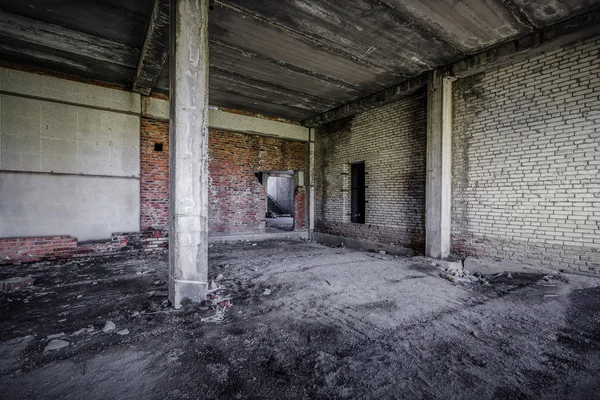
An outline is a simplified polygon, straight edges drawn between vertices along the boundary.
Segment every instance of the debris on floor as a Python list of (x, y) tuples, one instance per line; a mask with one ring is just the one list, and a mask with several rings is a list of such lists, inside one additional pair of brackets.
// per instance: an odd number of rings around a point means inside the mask
[(32, 286), (34, 283), (34, 279), (30, 276), (26, 277), (15, 277), (0, 281), (0, 291), (15, 291)]
[[(223, 294), (227, 289), (224, 287), (218, 286), (215, 280), (211, 281), (207, 295), (207, 299), (204, 304), (215, 310), (215, 314), (209, 317), (203, 318), (202, 317), (201, 322), (218, 323), (226, 322), (226, 311), (232, 306), (231, 297)], [(218, 280), (223, 279), (222, 275), (219, 275)]]
[(103, 329), (102, 328), (102, 332), (107, 333), (109, 333), (115, 330), (116, 328), (116, 327), (115, 323), (111, 321), (107, 321)]
[(52, 339), (45, 348), (44, 351), (49, 351), (56, 350), (69, 346), (70, 343), (68, 341), (57, 339)]
[[(398, 257), (349, 249), (330, 248), (309, 242), (272, 240), (253, 247), (244, 243), (215, 244), (209, 255), (209, 292), (203, 305), (185, 305), (180, 311), (167, 308), (169, 300), (146, 293), (163, 289), (158, 283), (168, 280), (167, 258), (122, 258), (81, 262), (42, 263), (2, 268), (0, 279), (29, 275), (36, 279), (35, 286), (21, 291), (0, 293), (0, 388), (19, 388), (10, 392), (11, 400), (39, 400), (51, 398), (179, 399), (214, 398), (262, 399), (375, 398), (451, 398), (592, 399), (600, 390), (600, 361), (599, 342), (600, 278), (547, 271), (530, 272), (514, 268), (505, 272), (464, 268), (454, 274), (439, 267), (444, 263), (425, 257)], [(489, 285), (479, 282), (450, 284), (439, 272), (460, 278), (480, 272)], [(104, 334), (102, 330), (108, 320), (114, 323), (114, 330)], [(85, 290), (84, 298), (73, 300)], [(154, 272), (135, 275), (151, 268)]]
[(478, 283), (488, 285), (489, 281), (484, 276), (479, 273), (472, 274), (471, 272), (465, 269), (443, 268), (442, 266), (442, 271), (440, 272), (440, 276), (445, 279), (451, 282), (456, 283), (470, 284), (474, 283)]

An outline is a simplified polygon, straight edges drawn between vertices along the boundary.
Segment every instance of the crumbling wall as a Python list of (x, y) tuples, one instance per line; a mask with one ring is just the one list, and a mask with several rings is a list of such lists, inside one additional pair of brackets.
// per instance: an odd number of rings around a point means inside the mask
[[(210, 184), (209, 201), (209, 234), (217, 234), (264, 231), (266, 207), (266, 187), (258, 181), (255, 173), (261, 171), (306, 170), (306, 143), (256, 135), (209, 130), (209, 180)], [(295, 196), (296, 202), (300, 201), (304, 202), (304, 196)], [(304, 211), (304, 204), (297, 209)], [(300, 218), (303, 226), (304, 216)]]
[[(426, 94), (421, 92), (400, 101), (338, 121), (330, 123), (317, 130), (315, 148), (315, 177), (316, 189), (315, 207), (316, 231), (329, 234), (409, 247), (419, 250), (424, 249), (424, 239), (426, 156)], [(366, 224), (350, 223), (350, 163), (365, 161), (366, 177)]]
[(482, 255), (555, 267), (598, 272), (600, 268), (600, 111), (600, 38), (578, 43), (472, 77), (457, 81), (454, 86), (454, 104), (452, 238), (452, 249), (454, 253)]

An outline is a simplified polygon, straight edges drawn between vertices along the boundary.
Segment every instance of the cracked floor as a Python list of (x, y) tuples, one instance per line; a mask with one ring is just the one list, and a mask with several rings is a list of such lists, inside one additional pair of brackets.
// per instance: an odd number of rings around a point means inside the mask
[[(0, 294), (0, 386), (6, 399), (228, 399), (411, 398), (434, 399), (595, 399), (600, 389), (600, 278), (561, 274), (545, 281), (543, 273), (512, 272), (490, 279), (490, 285), (454, 284), (438, 276), (441, 269), (422, 257), (406, 258), (332, 247), (290, 239), (256, 243), (213, 244), (210, 249), (210, 278), (223, 277), (219, 282), (234, 299), (222, 325), (200, 321), (215, 311), (195, 304), (176, 311), (166, 307), (167, 258), (84, 260), (2, 267), (0, 279), (26, 275), (35, 277), (35, 286), (20, 291)], [(45, 351), (49, 335), (57, 335), (70, 344), (58, 350)], [(116, 330), (107, 334), (101, 331), (107, 321), (115, 322)], [(130, 332), (124, 336), (114, 333), (125, 328)]]

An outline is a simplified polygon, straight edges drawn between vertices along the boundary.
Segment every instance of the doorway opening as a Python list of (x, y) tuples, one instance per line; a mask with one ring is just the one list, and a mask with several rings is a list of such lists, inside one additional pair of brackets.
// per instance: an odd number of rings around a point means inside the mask
[(272, 171), (263, 173), (263, 184), (266, 189), (266, 232), (289, 231), (294, 231), (294, 191), (295, 187), (294, 176), (294, 171)]

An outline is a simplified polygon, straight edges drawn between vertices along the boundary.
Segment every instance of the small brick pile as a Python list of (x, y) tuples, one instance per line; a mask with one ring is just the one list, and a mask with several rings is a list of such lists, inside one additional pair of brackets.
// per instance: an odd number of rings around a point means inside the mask
[(166, 252), (168, 248), (168, 235), (166, 231), (150, 228), (142, 232), (124, 233), (114, 233), (111, 239), (106, 241), (97, 241), (79, 244), (76, 239), (69, 236), (30, 237), (22, 238), (0, 238), (0, 264), (6, 264), (20, 262), (33, 262), (45, 260), (55, 260), (73, 257), (121, 255), (130, 254), (161, 254)]

